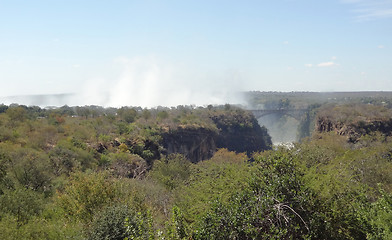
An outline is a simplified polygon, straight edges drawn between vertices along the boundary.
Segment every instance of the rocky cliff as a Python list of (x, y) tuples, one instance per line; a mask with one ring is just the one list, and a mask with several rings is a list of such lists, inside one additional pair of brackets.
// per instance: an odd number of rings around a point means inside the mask
[(362, 136), (372, 134), (379, 133), (386, 136), (392, 135), (392, 111), (384, 107), (360, 104), (350, 104), (352, 105), (334, 106), (329, 106), (320, 111), (316, 118), (316, 123), (315, 130), (320, 133), (325, 132), (334, 132), (339, 135), (346, 136), (348, 141), (354, 143), (358, 141)]
[(218, 148), (226, 148), (231, 151), (240, 152), (244, 152), (250, 154), (256, 151), (261, 151), (271, 149), (271, 138), (268, 134), (266, 129), (259, 126), (257, 120), (251, 113), (241, 110), (227, 112), (217, 111), (209, 113), (209, 117), (217, 128), (208, 128), (191, 126), (189, 127), (183, 126), (183, 127), (168, 131), (163, 134), (163, 139), (162, 144), (165, 150), (165, 154), (180, 153), (184, 155), (193, 162), (197, 162), (212, 157)]
[(226, 107), (202, 108), (195, 109), (182, 107), (177, 110), (165, 110), (165, 115), (160, 112), (155, 113), (156, 117), (152, 116), (144, 119), (140, 118), (139, 122), (127, 124), (123, 122), (117, 123), (120, 131), (124, 133), (112, 141), (107, 140), (95, 143), (94, 147), (97, 153), (101, 154), (112, 151), (116, 148), (118, 152), (124, 152), (140, 156), (141, 158), (145, 160), (148, 167), (152, 166), (153, 162), (163, 156), (179, 153), (183, 155), (194, 163), (211, 158), (218, 148), (223, 148), (240, 153), (244, 152), (249, 155), (255, 152), (271, 149), (272, 143), (266, 128), (260, 127), (256, 119), (251, 112), (232, 107), (228, 109)]
[(219, 132), (217, 140), (217, 148), (226, 148), (231, 151), (240, 152), (245, 152), (249, 154), (253, 152), (271, 149), (272, 143), (271, 138), (268, 134), (266, 127), (260, 127), (257, 120), (253, 115), (248, 112), (242, 111), (237, 111), (230, 114), (216, 114), (210, 117), (218, 128)]
[(217, 133), (209, 129), (201, 128), (178, 128), (180, 129), (173, 130), (163, 134), (163, 146), (165, 150), (164, 154), (178, 153), (183, 154), (187, 158), (193, 162), (197, 162), (206, 159), (211, 158), (215, 152), (217, 147), (216, 145)]

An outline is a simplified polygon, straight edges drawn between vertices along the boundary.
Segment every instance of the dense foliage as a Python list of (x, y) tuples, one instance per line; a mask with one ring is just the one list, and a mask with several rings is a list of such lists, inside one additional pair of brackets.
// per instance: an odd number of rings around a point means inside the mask
[[(392, 233), (392, 142), (389, 135), (365, 134), (354, 143), (349, 142), (346, 137), (327, 132), (316, 134), (289, 148), (279, 148), (262, 152), (246, 153), (236, 152), (223, 148), (215, 151), (210, 159), (194, 163), (183, 154), (167, 152), (162, 143), (162, 133), (184, 129), (206, 129), (210, 132), (218, 132), (225, 128), (229, 133), (256, 124), (245, 111), (229, 106), (215, 108), (211, 106), (205, 109), (179, 106), (173, 109), (162, 108), (149, 110), (135, 108), (105, 109), (98, 107), (44, 109), (14, 105), (0, 107), (0, 207), (0, 239), (352, 239), (391, 239)], [(230, 135), (241, 144), (247, 143), (234, 135)]]

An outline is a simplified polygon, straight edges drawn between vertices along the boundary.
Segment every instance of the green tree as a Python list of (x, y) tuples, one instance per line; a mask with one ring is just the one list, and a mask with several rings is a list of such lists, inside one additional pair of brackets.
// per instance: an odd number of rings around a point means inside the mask
[(51, 188), (51, 183), (52, 175), (50, 174), (49, 161), (47, 155), (41, 152), (28, 148), (19, 148), (15, 150), (17, 151), (11, 153), (10, 156), (11, 160), (9, 166), (10, 171), (12, 174), (12, 178), (16, 180), (16, 182), (27, 189), (31, 189), (37, 191), (46, 192), (50, 192)]
[(137, 116), (137, 111), (133, 108), (121, 107), (123, 108), (121, 108), (117, 110), (117, 114), (128, 123), (130, 123), (134, 122)]
[(3, 195), (0, 196), (0, 203), (1, 215), (8, 214), (13, 217), (19, 226), (27, 223), (30, 218), (39, 214), (40, 214), (43, 208), (43, 203), (44, 203), (42, 194), (40, 194), (32, 190), (23, 188), (17, 188), (14, 190), (6, 190)]
[(142, 112), (142, 116), (146, 121), (151, 117), (151, 113), (148, 109), (144, 109)]
[(27, 117), (27, 113), (26, 109), (21, 106), (16, 106), (18, 107), (11, 107), (6, 110), (6, 114), (9, 116), (12, 122), (17, 121), (24, 121)]
[(81, 166), (80, 165), (77, 160), (78, 158), (78, 154), (73, 151), (72, 150), (60, 145), (58, 145), (49, 152), (49, 157), (53, 171), (54, 176), (59, 176), (63, 174), (69, 175), (72, 171), (77, 169)]
[(3, 104), (0, 104), (0, 113), (2, 113), (6, 112), (6, 111), (8, 108), (8, 106)]
[(175, 192), (176, 201), (176, 205), (180, 208), (185, 219), (192, 225), (208, 211), (212, 203), (217, 199), (225, 203), (228, 201), (233, 192), (236, 192), (248, 187), (248, 180), (250, 177), (253, 170), (249, 165), (247, 156), (244, 154), (237, 154), (226, 149), (220, 149), (210, 160), (206, 160), (195, 165), (191, 165), (189, 176), (183, 184), (179, 184)]
[(191, 165), (190, 161), (186, 159), (183, 155), (178, 154), (174, 154), (166, 157), (160, 160), (155, 161), (152, 169), (149, 173), (149, 177), (158, 182), (162, 184), (167, 188), (171, 190), (175, 189), (177, 187), (182, 184), (186, 180), (187, 180), (190, 175), (190, 165)]
[(159, 113), (158, 111), (157, 117), (159, 120), (163, 120), (168, 118), (169, 117), (169, 113), (166, 111), (160, 111)]
[(116, 196), (116, 189), (113, 180), (109, 178), (107, 174), (103, 173), (74, 173), (65, 187), (63, 191), (58, 191), (56, 202), (64, 211), (67, 216), (84, 222), (87, 222), (91, 220), (95, 212), (107, 205), (113, 202)]

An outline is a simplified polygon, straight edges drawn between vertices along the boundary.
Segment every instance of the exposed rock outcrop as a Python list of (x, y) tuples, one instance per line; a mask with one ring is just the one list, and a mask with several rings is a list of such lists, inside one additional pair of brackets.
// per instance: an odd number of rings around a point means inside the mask
[(182, 154), (193, 162), (196, 162), (207, 159), (212, 157), (215, 152), (217, 147), (216, 145), (217, 133), (211, 130), (203, 128), (193, 129), (195, 128), (180, 128), (173, 131), (168, 132), (163, 134), (163, 147), (165, 148), (166, 154), (177, 153)]
[(320, 133), (327, 132), (334, 132), (339, 135), (346, 136), (348, 141), (353, 143), (357, 142), (359, 138), (365, 135), (377, 133), (377, 132), (387, 136), (392, 136), (392, 112), (388, 109), (377, 106), (356, 104), (358, 105), (334, 106), (325, 108), (324, 110), (317, 115), (315, 130)]
[(231, 151), (240, 152), (244, 152), (250, 154), (257, 151), (261, 151), (271, 149), (272, 143), (271, 138), (265, 128), (260, 127), (256, 119), (251, 113), (241, 110), (237, 110), (229, 113), (212, 112), (210, 117), (216, 126), (217, 130), (205, 128), (185, 127), (174, 130), (170, 130), (163, 134), (163, 146), (166, 150), (165, 154), (180, 153), (184, 155), (193, 162), (197, 162), (206, 159), (211, 158), (218, 148), (226, 148)]
[(245, 152), (249, 154), (253, 152), (266, 150), (271, 149), (272, 143), (271, 137), (269, 136), (266, 127), (260, 127), (258, 123), (256, 118), (252, 115), (248, 113), (240, 113), (232, 115), (216, 115), (211, 118), (217, 126), (220, 131), (217, 140), (217, 148), (226, 148), (231, 151), (240, 152)]

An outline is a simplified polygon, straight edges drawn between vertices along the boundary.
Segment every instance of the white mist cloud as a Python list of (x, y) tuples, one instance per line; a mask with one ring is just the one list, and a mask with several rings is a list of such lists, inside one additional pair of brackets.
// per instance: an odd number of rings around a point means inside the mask
[(242, 104), (243, 101), (239, 93), (243, 84), (242, 75), (235, 71), (230, 71), (220, 76), (204, 76), (160, 60), (154, 57), (140, 57), (130, 58), (123, 57), (115, 59), (115, 64), (119, 65), (122, 70), (117, 79), (93, 79), (87, 82), (80, 93), (77, 94), (71, 105), (96, 105), (117, 107), (124, 106), (138, 106), (147, 107), (166, 106), (189, 105), (191, 104), (198, 105), (236, 103)]

